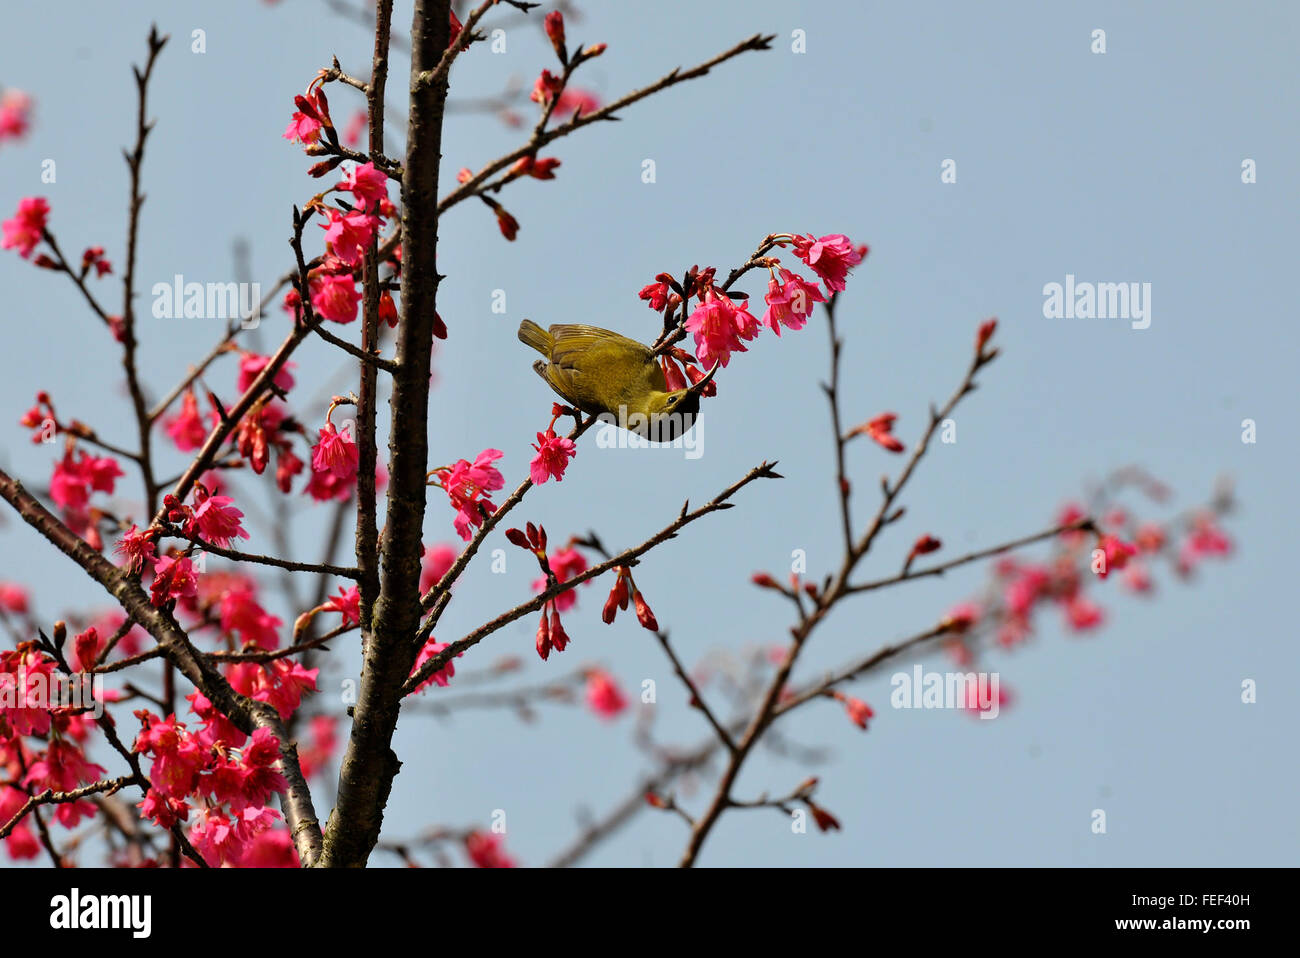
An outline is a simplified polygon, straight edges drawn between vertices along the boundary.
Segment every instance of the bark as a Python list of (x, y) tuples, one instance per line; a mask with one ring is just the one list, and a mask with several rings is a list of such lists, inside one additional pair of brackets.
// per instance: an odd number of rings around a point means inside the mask
[(384, 809), (400, 764), (390, 745), (401, 706), (401, 691), (418, 651), (414, 643), (421, 615), (419, 586), (422, 530), (426, 502), (427, 432), (430, 364), (438, 277), (436, 266), (438, 184), (442, 125), (447, 89), (445, 70), (432, 84), (419, 79), (436, 69), (449, 42), (449, 0), (417, 0), (412, 25), (411, 95), (406, 160), (401, 190), (403, 255), (400, 319), (392, 399), (386, 520), (380, 547), (380, 592), (374, 606), (351, 734), (340, 770), (337, 804), (326, 829), (320, 865), (331, 867), (363, 867), (379, 837)]

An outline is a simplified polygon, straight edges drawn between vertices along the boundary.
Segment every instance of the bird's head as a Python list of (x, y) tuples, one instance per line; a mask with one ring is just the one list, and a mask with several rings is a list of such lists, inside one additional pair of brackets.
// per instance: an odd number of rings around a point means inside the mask
[(649, 436), (652, 440), (661, 442), (672, 441), (692, 428), (699, 411), (702, 392), (712, 379), (718, 368), (716, 362), (712, 370), (688, 388), (653, 394), (647, 407)]

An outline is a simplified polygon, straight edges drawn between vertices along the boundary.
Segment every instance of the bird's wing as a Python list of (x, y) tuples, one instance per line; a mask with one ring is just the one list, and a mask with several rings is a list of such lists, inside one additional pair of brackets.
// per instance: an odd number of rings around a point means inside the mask
[(553, 339), (551, 358), (552, 362), (565, 363), (565, 357), (576, 352), (597, 351), (611, 347), (617, 349), (649, 354), (649, 349), (644, 344), (607, 329), (583, 324), (556, 324), (550, 326), (548, 330)]
[(580, 382), (581, 378), (573, 367), (565, 367), (539, 360), (532, 365), (536, 372), (550, 385), (553, 390), (569, 403), (584, 408), (587, 404), (584, 400)]
[[(647, 389), (665, 390), (664, 376), (649, 347), (637, 341), (603, 328), (582, 324), (557, 324), (549, 327), (553, 342), (549, 364), (539, 372), (553, 389), (572, 404), (589, 412), (616, 411), (622, 402), (634, 406)], [(598, 375), (583, 375), (582, 368), (601, 371)], [(639, 362), (628, 362), (633, 358), (640, 358)]]

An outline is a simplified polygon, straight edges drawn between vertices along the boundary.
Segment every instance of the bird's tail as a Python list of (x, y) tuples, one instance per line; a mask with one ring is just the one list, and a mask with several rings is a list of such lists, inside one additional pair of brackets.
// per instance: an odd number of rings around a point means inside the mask
[(526, 319), (521, 322), (518, 331), (518, 337), (520, 341), (539, 352), (549, 360), (554, 342), (553, 338), (549, 332), (530, 320)]

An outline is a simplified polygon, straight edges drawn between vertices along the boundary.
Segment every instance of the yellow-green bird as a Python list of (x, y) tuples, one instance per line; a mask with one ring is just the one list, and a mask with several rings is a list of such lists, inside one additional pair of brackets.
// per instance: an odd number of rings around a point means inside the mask
[(618, 426), (655, 441), (670, 441), (690, 429), (699, 410), (701, 392), (716, 372), (716, 368), (689, 388), (670, 391), (658, 359), (650, 347), (606, 329), (582, 324), (555, 324), (545, 330), (526, 318), (519, 327), (517, 338), (546, 357), (533, 363), (533, 368), (565, 402), (589, 414), (612, 417)]

